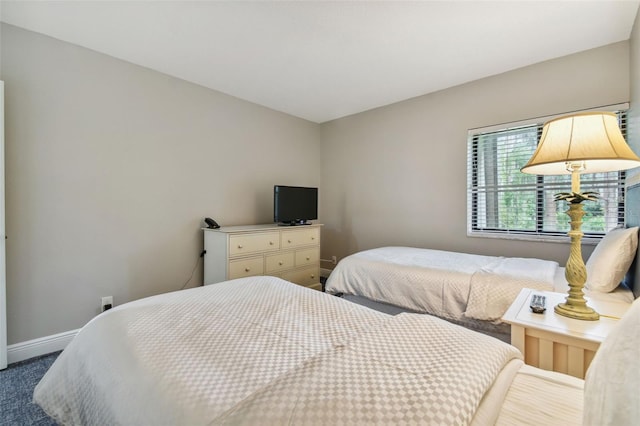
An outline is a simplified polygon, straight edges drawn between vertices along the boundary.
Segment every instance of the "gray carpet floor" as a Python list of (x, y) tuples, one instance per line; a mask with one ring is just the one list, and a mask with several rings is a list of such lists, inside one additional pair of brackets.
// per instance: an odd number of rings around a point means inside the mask
[(0, 426), (24, 426), (28, 425), (53, 426), (57, 424), (36, 405), (32, 401), (33, 390), (60, 352), (57, 352), (8, 365), (7, 369), (0, 371)]

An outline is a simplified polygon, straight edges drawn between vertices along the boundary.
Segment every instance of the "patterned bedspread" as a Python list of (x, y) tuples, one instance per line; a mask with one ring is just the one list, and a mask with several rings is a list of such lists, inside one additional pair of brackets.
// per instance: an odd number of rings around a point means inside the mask
[(498, 322), (521, 288), (527, 287), (552, 291), (554, 284), (554, 277), (559, 266), (557, 262), (525, 258), (510, 258), (406, 247), (384, 247), (360, 252), (342, 259), (332, 272), (326, 284), (326, 291), (334, 294), (341, 293), (366, 297), (371, 300), (395, 305), (414, 311), (432, 314), (453, 321), (468, 319)]
[[(62, 424), (104, 425), (129, 424), (143, 425), (178, 424), (388, 424), (400, 422), (418, 424), (468, 424), (506, 365), (521, 355), (509, 345), (426, 315), (404, 314), (393, 317), (272, 277), (252, 277), (153, 297), (119, 306), (96, 317), (80, 331), (36, 387), (33, 400)], [(499, 412), (499, 406), (489, 411)]]

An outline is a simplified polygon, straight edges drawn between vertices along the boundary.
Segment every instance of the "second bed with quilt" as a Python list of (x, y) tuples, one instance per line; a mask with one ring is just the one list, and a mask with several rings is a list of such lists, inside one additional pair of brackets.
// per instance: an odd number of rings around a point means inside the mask
[[(408, 247), (384, 247), (358, 252), (341, 260), (326, 281), (326, 292), (340, 295), (349, 300), (391, 313), (405, 311), (431, 314), (447, 320), (494, 336), (509, 342), (509, 325), (501, 322), (501, 318), (523, 288), (565, 293), (568, 287), (565, 277), (565, 269), (556, 262), (540, 259), (490, 256)], [(638, 227), (613, 230), (598, 244), (587, 264), (590, 279), (586, 293), (588, 297), (606, 301), (631, 303), (635, 299), (631, 290), (620, 284), (636, 253)]]

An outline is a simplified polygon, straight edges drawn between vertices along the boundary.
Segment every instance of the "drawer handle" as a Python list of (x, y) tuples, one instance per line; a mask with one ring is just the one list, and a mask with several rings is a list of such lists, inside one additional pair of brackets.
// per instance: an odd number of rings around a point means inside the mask
[(314, 273), (313, 275), (312, 273), (311, 278), (314, 279), (315, 277)]
[(238, 249), (242, 249), (244, 247), (242, 245), (238, 245), (237, 247)]
[(274, 245), (274, 242), (270, 241), (269, 240), (269, 245)]
[(306, 257), (306, 260), (309, 261), (310, 259), (310, 257)]
[(315, 237), (311, 237), (312, 242), (314, 239), (315, 241)]
[(246, 267), (245, 270), (245, 272), (250, 272), (250, 268)]
[(288, 243), (289, 243), (293, 242), (289, 239), (288, 241), (287, 239)]
[(283, 263), (282, 261), (279, 261), (279, 264), (280, 266), (284, 264)]

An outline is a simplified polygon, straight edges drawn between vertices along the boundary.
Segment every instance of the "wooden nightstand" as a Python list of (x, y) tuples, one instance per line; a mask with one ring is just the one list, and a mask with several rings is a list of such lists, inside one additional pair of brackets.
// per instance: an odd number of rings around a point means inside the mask
[[(526, 364), (548, 370), (564, 373), (580, 378), (584, 378), (587, 370), (600, 344), (631, 304), (595, 301), (586, 296), (588, 304), (595, 309), (601, 316), (599, 321), (586, 321), (573, 319), (558, 315), (554, 311), (554, 305), (565, 301), (566, 294), (527, 289), (523, 289), (503, 317), (503, 321), (511, 325), (511, 344), (517, 347), (524, 356)], [(533, 314), (529, 308), (531, 296), (535, 293), (546, 296), (546, 311), (542, 314)]]

